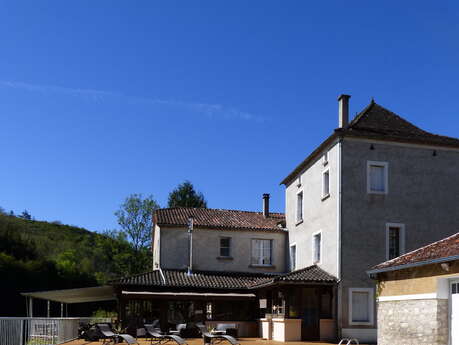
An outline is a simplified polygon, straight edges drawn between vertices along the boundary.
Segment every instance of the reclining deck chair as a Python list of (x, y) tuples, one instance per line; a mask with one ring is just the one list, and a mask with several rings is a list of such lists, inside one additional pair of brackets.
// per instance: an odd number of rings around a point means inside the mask
[(161, 334), (159, 329), (155, 328), (153, 324), (145, 324), (144, 326), (147, 334), (151, 336), (151, 344), (160, 345), (160, 344), (164, 344), (171, 341), (175, 341), (177, 344), (182, 345), (187, 345), (186, 340), (179, 336), (174, 334)]
[(210, 343), (211, 345), (220, 343), (226, 340), (227, 341), (231, 343), (233, 345), (238, 345), (239, 343), (235, 338), (229, 335), (223, 334), (213, 334), (207, 331), (205, 325), (197, 325), (201, 332), (204, 340), (204, 344), (206, 344)]
[(99, 323), (95, 325), (102, 335), (103, 339), (103, 345), (111, 343), (116, 344), (120, 342), (119, 339), (121, 339), (125, 341), (129, 344), (138, 344), (137, 340), (135, 338), (128, 334), (118, 334), (113, 332), (109, 323)]

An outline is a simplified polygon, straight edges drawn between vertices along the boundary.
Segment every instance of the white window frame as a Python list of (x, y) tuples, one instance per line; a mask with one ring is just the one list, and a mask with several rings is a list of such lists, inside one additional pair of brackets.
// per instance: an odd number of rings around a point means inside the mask
[[(330, 169), (328, 168), (322, 172), (322, 200), (329, 197), (330, 195), (331, 188), (331, 184)], [(325, 181), (325, 174), (328, 173), (328, 193), (326, 194), (324, 193)]]
[[(289, 249), (291, 250), (289, 251), (290, 257), (290, 270), (292, 271), (296, 270), (298, 264), (297, 260), (298, 256), (297, 251), (298, 250), (296, 242), (291, 244)], [(294, 259), (295, 261), (295, 265), (293, 268), (292, 263), (292, 247), (295, 247), (295, 255)]]
[(389, 260), (389, 230), (391, 227), (395, 227), (399, 228), (399, 236), (400, 240), (399, 245), (399, 251), (402, 256), (405, 252), (405, 224), (401, 223), (386, 223), (386, 232), (385, 236), (386, 250), (386, 260)]
[[(224, 258), (231, 258), (232, 250), (232, 238), (228, 236), (220, 236), (219, 239), (219, 257)], [(226, 256), (221, 255), (221, 248), (222, 250), (221, 241), (223, 239), (228, 239), (229, 241), (229, 246), (227, 247), (228, 249), (229, 254)], [(224, 248), (226, 248), (225, 246)]]
[[(296, 204), (295, 208), (296, 212), (295, 216), (296, 220), (296, 224), (300, 224), (304, 219), (304, 195), (303, 190), (299, 190), (296, 194), (296, 201), (295, 199)], [(298, 199), (300, 194), (302, 195), (301, 214), (301, 219), (298, 218), (299, 214), (298, 209)]]
[[(348, 311), (349, 325), (366, 325), (370, 326), (374, 325), (374, 310), (375, 306), (374, 289), (372, 288), (349, 288), (348, 302), (349, 306)], [(368, 292), (368, 296), (369, 302), (368, 304), (369, 320), (368, 322), (357, 321), (353, 321), (352, 318), (352, 296), (353, 292)]]
[[(384, 161), (367, 161), (367, 193), (370, 194), (388, 194), (389, 190), (389, 177), (388, 179), (389, 171), (389, 163)], [(370, 167), (373, 166), (379, 166), (383, 167), (384, 171), (384, 191), (372, 191), (371, 189), (370, 176)]]
[[(322, 263), (323, 251), (323, 239), (322, 230), (320, 230), (318, 231), (313, 233), (312, 236), (312, 264), (315, 265), (319, 265)], [(320, 256), (319, 261), (315, 261), (316, 252), (315, 251), (315, 236), (320, 234)]]
[[(274, 264), (274, 259), (273, 255), (274, 247), (274, 241), (273, 239), (259, 238), (252, 238), (251, 241), (250, 263), (251, 266), (260, 267), (272, 267)], [(265, 264), (259, 263), (260, 261), (260, 257), (258, 257), (258, 263), (253, 263), (252, 261), (253, 257), (252, 252), (253, 254), (254, 242), (255, 240), (268, 241), (270, 242), (270, 262), (269, 264)]]
[(299, 174), (297, 180), (297, 187), (300, 188), (302, 184), (302, 174)]
[(329, 153), (328, 149), (327, 151), (325, 151), (323, 156), (322, 161), (323, 166), (326, 166), (328, 163)]

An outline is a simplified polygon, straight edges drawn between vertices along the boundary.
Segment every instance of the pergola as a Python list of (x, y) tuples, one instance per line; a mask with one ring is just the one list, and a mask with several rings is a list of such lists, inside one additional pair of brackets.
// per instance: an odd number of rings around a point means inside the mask
[(47, 300), (47, 316), (50, 317), (50, 302), (61, 303), (61, 317), (67, 316), (67, 305), (69, 304), (94, 302), (109, 301), (116, 300), (116, 295), (113, 287), (109, 285), (102, 286), (70, 289), (54, 290), (21, 293), (26, 299), (26, 308), (28, 317), (33, 317), (33, 303), (34, 299)]

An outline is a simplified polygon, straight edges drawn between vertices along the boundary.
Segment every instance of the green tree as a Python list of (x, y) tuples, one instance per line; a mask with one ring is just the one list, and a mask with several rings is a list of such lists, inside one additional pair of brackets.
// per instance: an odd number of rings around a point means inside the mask
[[(127, 239), (132, 246), (134, 253), (133, 257), (131, 261), (130, 273), (136, 273), (144, 271), (148, 266), (149, 259), (150, 255), (152, 226), (153, 224), (152, 216), (154, 211), (159, 208), (159, 204), (150, 196), (143, 198), (141, 194), (133, 194), (126, 198), (119, 210), (115, 212), (118, 222), (121, 227), (121, 232), (124, 233)], [(120, 259), (124, 262), (126, 253), (122, 253)]]
[(190, 181), (185, 181), (177, 186), (169, 195), (168, 200), (168, 208), (179, 207), (186, 207), (207, 208), (207, 203), (202, 193), (195, 190), (194, 187)]

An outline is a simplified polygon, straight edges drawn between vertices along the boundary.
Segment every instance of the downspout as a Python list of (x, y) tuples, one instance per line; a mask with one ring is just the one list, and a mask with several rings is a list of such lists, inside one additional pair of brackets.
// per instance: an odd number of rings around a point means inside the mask
[(193, 216), (190, 216), (189, 219), (188, 227), (189, 243), (189, 260), (188, 271), (188, 275), (190, 275), (192, 274), (193, 266)]
[(337, 173), (337, 190), (338, 194), (337, 201), (337, 230), (336, 228), (337, 236), (337, 280), (338, 278), (337, 287), (337, 296), (336, 300), (337, 306), (337, 313), (336, 317), (338, 338), (341, 338), (342, 320), (342, 299), (341, 274), (341, 261), (342, 250), (341, 245), (342, 215), (342, 140), (341, 136), (338, 140), (338, 157), (337, 162), (338, 166)]

